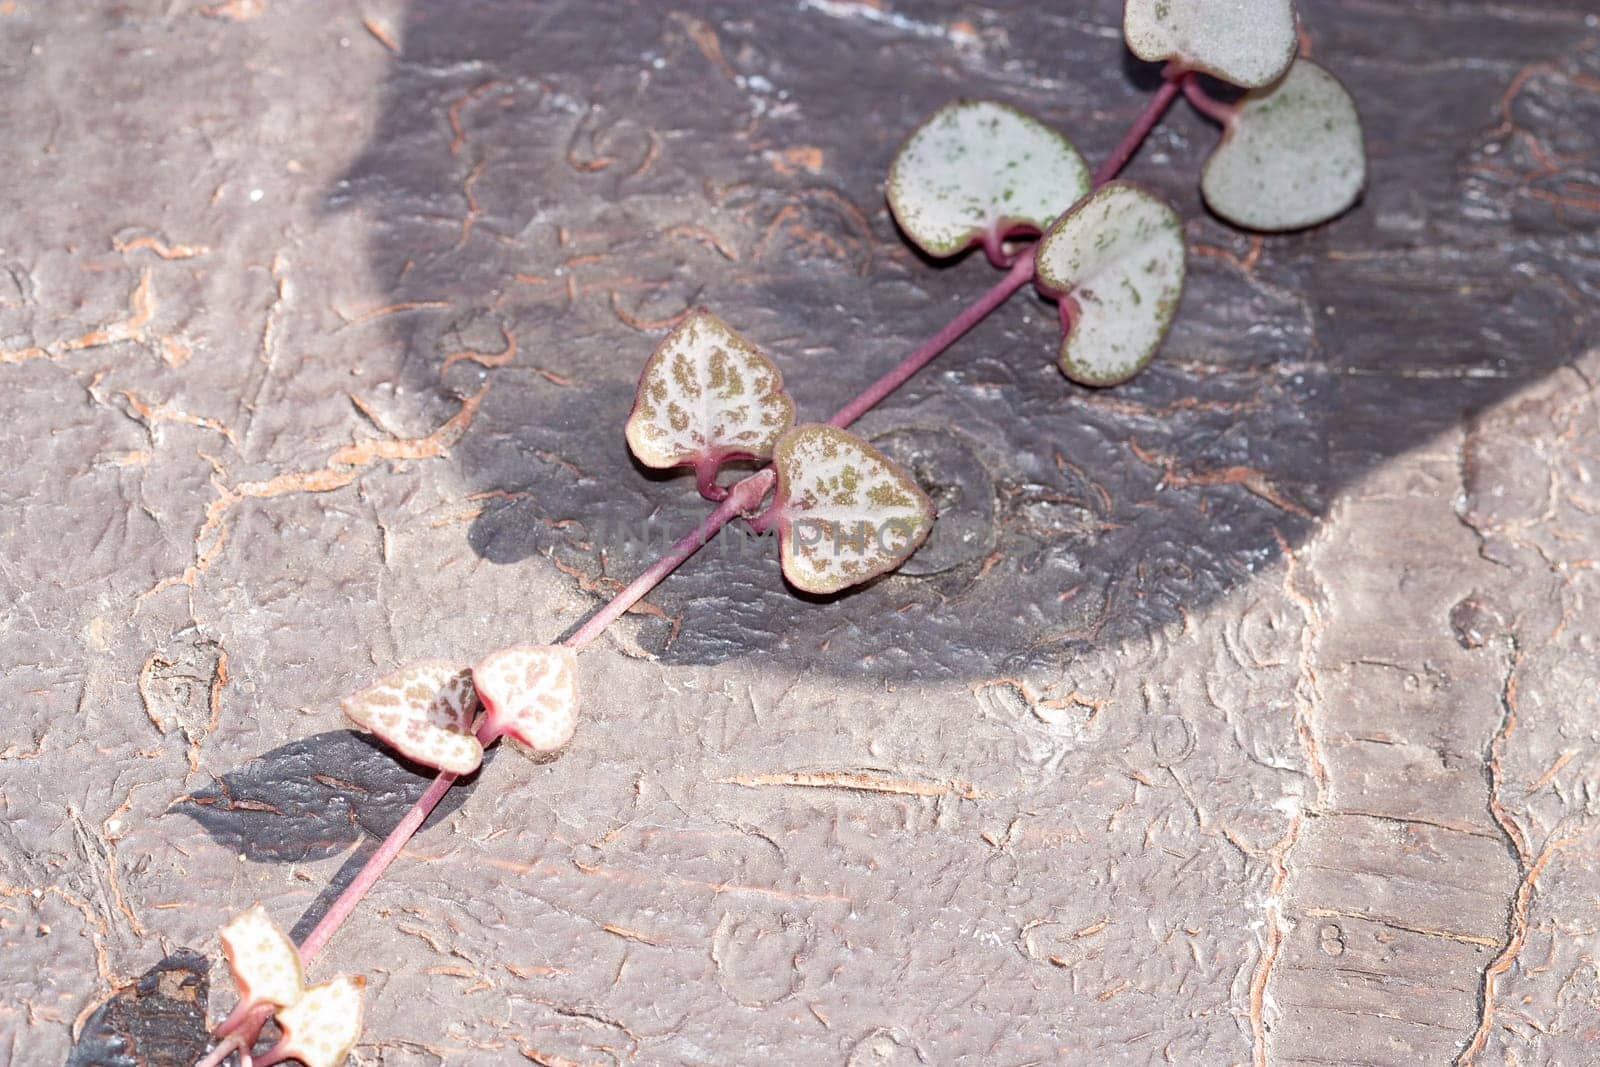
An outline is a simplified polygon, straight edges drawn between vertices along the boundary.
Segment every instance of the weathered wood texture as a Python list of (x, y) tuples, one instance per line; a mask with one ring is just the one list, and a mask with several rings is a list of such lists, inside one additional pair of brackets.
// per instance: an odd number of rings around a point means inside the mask
[[(1019, 297), (861, 425), (911, 465), (944, 510), (938, 534), (904, 573), (823, 603), (787, 591), (771, 556), (698, 557), (581, 660), (585, 718), (570, 752), (544, 767), (501, 753), (418, 839), (313, 970), (362, 969), (373, 978), (363, 1063), (1443, 1063), (1590, 1064), (1600, 1033), (1596, 544), (1600, 544), (1600, 30), (1591, 4), (1309, 2), (1314, 54), (1348, 83), (1368, 124), (1372, 189), (1351, 215), (1305, 235), (1252, 239), (1207, 216), (1194, 184), (1215, 129), (1178, 107), (1129, 170), (1179, 206), (1194, 256), (1178, 327), (1150, 370), (1115, 391), (1074, 388), (1053, 367), (1053, 309)], [(989, 95), (1033, 109), (1099, 159), (1140, 106), (1152, 74), (1123, 56), (1116, 4), (626, 3), (0, 0), (0, 456), (0, 657), (8, 728), (0, 742), (0, 1058), (26, 1064), (179, 1062), (206, 999), (217, 925), (255, 900), (303, 931), (425, 780), (345, 731), (334, 701), (397, 662), (560, 636), (641, 565), (641, 522), (675, 535), (699, 514), (688, 480), (638, 470), (621, 439), (636, 372), (668, 320), (701, 301), (776, 355), (806, 417), (824, 416), (991, 281), (981, 256), (936, 268), (897, 238), (880, 187), (893, 148), (920, 115), (957, 96)], [(212, 968), (211, 1011), (226, 1007), (226, 973)]]

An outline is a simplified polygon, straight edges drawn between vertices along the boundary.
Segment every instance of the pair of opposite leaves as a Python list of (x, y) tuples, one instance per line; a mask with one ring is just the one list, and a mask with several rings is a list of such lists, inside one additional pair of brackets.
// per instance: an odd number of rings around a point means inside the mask
[(933, 506), (912, 477), (881, 452), (844, 429), (822, 424), (793, 425), (794, 404), (782, 386), (781, 372), (765, 354), (707, 309), (697, 307), (672, 330), (646, 363), (626, 426), (627, 442), (640, 463), (660, 469), (689, 465), (700, 472), (703, 489), (709, 487), (718, 465), (729, 459), (771, 459), (777, 476), (773, 513), (784, 574), (798, 589), (817, 594), (832, 593), (892, 570), (919, 546), (931, 529)]
[(1224, 137), (1203, 167), (1200, 189), (1209, 207), (1221, 217), (1247, 229), (1282, 232), (1304, 228), (1335, 217), (1354, 203), (1366, 182), (1363, 136), (1353, 100), (1335, 77), (1316, 64), (1296, 58), (1298, 35), (1293, 0), (1127, 0), (1124, 11), (1124, 36), (1131, 51), (1142, 60), (1173, 62), (1179, 70), (1204, 72), (1249, 92), (1235, 104), (1226, 106)]
[(272, 1062), (286, 1058), (298, 1059), (309, 1067), (337, 1067), (356, 1043), (361, 1031), (363, 977), (343, 975), (311, 987), (304, 986), (303, 967), (297, 947), (277, 926), (259, 903), (222, 926), (218, 934), (241, 1001), (234, 1018), (243, 1018), (255, 1008), (270, 1004), (283, 1037), (268, 1058)]
[[(347, 715), (408, 758), (452, 774), (476, 771), (483, 757), (483, 741), (503, 736), (538, 755), (558, 750), (573, 736), (576, 718), (575, 654), (563, 646), (514, 646), (493, 653), (470, 669), (435, 659), (410, 665), (340, 702)], [(363, 977), (343, 975), (307, 989), (298, 949), (259, 904), (226, 923), (218, 933), (240, 997), (239, 1013), (270, 1004), (283, 1036), (266, 1062), (294, 1057), (310, 1067), (337, 1067), (360, 1037)], [(473, 724), (480, 701), (485, 709), (483, 725), (474, 733)]]
[[(575, 732), (577, 703), (575, 652), (566, 646), (514, 646), (494, 652), (469, 669), (440, 659), (414, 662), (371, 686), (342, 699), (341, 705), (347, 716), (411, 760), (458, 776), (475, 771), (482, 762), (484, 742), (503, 737), (537, 757), (563, 748)], [(480, 703), (484, 711), (483, 722), (475, 732), (473, 725)]]
[[(1365, 155), (1359, 119), (1350, 96), (1333, 75), (1307, 60), (1296, 60), (1297, 30), (1292, 0), (1126, 0), (1123, 32), (1130, 50), (1141, 59), (1172, 63), (1169, 78), (1199, 71), (1249, 91), (1227, 110), (1223, 139), (1204, 165), (1200, 187), (1208, 205), (1222, 218), (1248, 229), (1279, 232), (1300, 229), (1333, 218), (1354, 203), (1365, 182)], [(933, 256), (951, 256), (994, 232), (1011, 228), (1040, 233), (1089, 190), (1089, 171), (1073, 145), (1047, 126), (1002, 105), (974, 102), (944, 108), (912, 132), (891, 169), (889, 199), (897, 220), (913, 241)]]
[[(1071, 142), (1043, 123), (1009, 106), (987, 101), (963, 101), (942, 108), (913, 131), (893, 160), (888, 187), (889, 206), (905, 235), (931, 256), (948, 257), (980, 243), (993, 253), (1008, 235), (1040, 233), (1035, 262), (1038, 285), (1062, 303), (1061, 370), (1082, 385), (1105, 386), (1125, 381), (1148, 363), (1171, 323), (1183, 285), (1185, 248), (1180, 220), (1167, 204), (1135, 184), (1115, 180), (1091, 192), (1090, 171)], [(1125, 37), (1136, 56), (1173, 63), (1169, 78), (1200, 70), (1249, 90), (1238, 102), (1223, 106), (1224, 136), (1202, 168), (1201, 193), (1216, 215), (1248, 229), (1285, 232), (1328, 220), (1353, 205), (1365, 182), (1365, 156), (1359, 120), (1350, 96), (1333, 76), (1309, 61), (1296, 60), (1296, 20), (1290, 0), (1128, 0), (1124, 14)]]

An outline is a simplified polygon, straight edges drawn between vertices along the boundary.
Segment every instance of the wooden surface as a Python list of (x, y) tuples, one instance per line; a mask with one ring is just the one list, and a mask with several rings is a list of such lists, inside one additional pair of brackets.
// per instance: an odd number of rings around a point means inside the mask
[[(911, 466), (942, 508), (939, 532), (902, 574), (823, 602), (788, 591), (769, 552), (699, 556), (580, 660), (584, 718), (570, 752), (542, 767), (503, 752), (448, 802), (312, 970), (370, 976), (364, 1063), (1443, 1063), (1588, 1064), (1598, 1039), (1600, 538), (1600, 24), (1584, 2), (1304, 5), (1315, 56), (1347, 82), (1366, 121), (1372, 187), (1349, 216), (1302, 236), (1250, 238), (1206, 215), (1194, 182), (1216, 130), (1180, 104), (1128, 170), (1179, 207), (1191, 249), (1190, 282), (1174, 333), (1151, 369), (1115, 391), (1073, 387), (1053, 368), (1053, 307), (1021, 295), (861, 425)], [(981, 255), (941, 268), (910, 252), (882, 205), (886, 163), (918, 117), (957, 96), (992, 96), (1034, 110), (1098, 160), (1141, 106), (1153, 73), (1123, 55), (1116, 4), (626, 3), (0, 2), (0, 206), (0, 661), (8, 729), (0, 745), (0, 1058), (21, 1064), (185, 1062), (231, 994), (214, 930), (257, 899), (303, 933), (426, 779), (345, 730), (335, 700), (402, 661), (559, 637), (643, 565), (639, 537), (681, 534), (700, 513), (689, 479), (642, 472), (621, 439), (636, 372), (671, 318), (702, 301), (775, 355), (805, 417), (822, 418), (991, 283)]]

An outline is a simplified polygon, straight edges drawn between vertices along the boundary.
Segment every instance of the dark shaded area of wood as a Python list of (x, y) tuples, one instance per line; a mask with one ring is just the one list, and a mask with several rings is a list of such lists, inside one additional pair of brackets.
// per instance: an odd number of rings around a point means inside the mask
[(205, 1054), (209, 1039), (206, 1023), (210, 963), (203, 955), (182, 948), (146, 971), (133, 985), (119, 989), (86, 1020), (81, 1035), (66, 1062), (66, 1067), (189, 1067)]

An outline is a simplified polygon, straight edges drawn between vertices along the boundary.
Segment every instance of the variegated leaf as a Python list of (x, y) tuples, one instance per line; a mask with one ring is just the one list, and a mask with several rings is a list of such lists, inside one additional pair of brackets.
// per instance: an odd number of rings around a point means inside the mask
[(1060, 369), (1076, 382), (1096, 386), (1114, 385), (1131, 377), (1149, 362), (1171, 324), (1182, 289), (1185, 264), (1185, 244), (1181, 221), (1167, 204), (1137, 185), (1119, 181), (1106, 184), (1071, 209), (1038, 243), (1036, 265), (1038, 283), (1062, 302), (1064, 325), (1071, 320), (1060, 349)]
[(346, 697), (340, 704), (347, 716), (411, 760), (454, 774), (469, 774), (481, 764), (483, 750), (471, 727), (477, 702), (469, 671), (449, 662), (429, 660), (411, 664), (370, 687)]
[(273, 1053), (298, 1059), (308, 1067), (338, 1067), (359, 1040), (363, 1013), (362, 991), (366, 980), (359, 976), (341, 975), (333, 980), (307, 988), (297, 1003), (278, 1012), (277, 1022), (284, 1035)]
[(257, 904), (220, 927), (219, 937), (241, 1001), (248, 1004), (270, 1004), (281, 1009), (294, 1004), (301, 995), (303, 977), (299, 953), (293, 943), (276, 925), (262, 906)]
[(572, 649), (564, 646), (511, 646), (491, 654), (473, 667), (473, 678), (487, 714), (487, 734), (506, 737), (534, 754), (544, 755), (561, 749), (571, 738), (575, 730), (577, 705), (576, 658)]
[(1124, 35), (1131, 52), (1148, 61), (1173, 60), (1186, 69), (1199, 70), (1239, 86), (1253, 89), (1273, 82), (1287, 70), (1297, 48), (1296, 20), (1291, 0), (1125, 0)]
[(1089, 189), (1090, 172), (1075, 147), (1056, 131), (1017, 109), (987, 100), (956, 101), (936, 112), (911, 133), (892, 161), (887, 190), (890, 207), (903, 232), (927, 254), (944, 258), (982, 241), (997, 249), (999, 240), (1013, 231), (1039, 232)]
[(641, 463), (654, 468), (714, 465), (730, 458), (768, 458), (775, 440), (793, 423), (794, 405), (783, 389), (780, 371), (760, 350), (707, 309), (698, 308), (673, 329), (645, 364), (625, 431), (630, 448)]
[(1326, 221), (1350, 207), (1359, 196), (1367, 178), (1362, 129), (1352, 98), (1335, 77), (1309, 61), (1297, 60), (1280, 82), (1245, 95), (1238, 103), (1226, 125), (1223, 139), (1204, 165), (1200, 186), (1208, 207), (1226, 220), (1247, 228), (1268, 231), (1294, 230)]
[(931, 532), (934, 515), (932, 503), (910, 475), (882, 453), (848, 431), (812, 423), (797, 427), (779, 440), (773, 459), (778, 477), (775, 504), (782, 567), (788, 580), (803, 591), (825, 595), (852, 586), (894, 569), (910, 555)]

